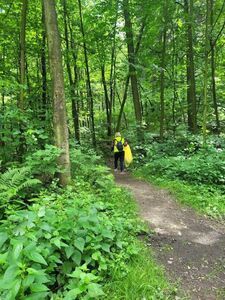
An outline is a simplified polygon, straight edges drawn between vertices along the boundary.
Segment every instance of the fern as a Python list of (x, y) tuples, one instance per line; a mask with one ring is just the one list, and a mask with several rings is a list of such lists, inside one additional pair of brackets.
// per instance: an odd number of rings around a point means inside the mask
[(0, 176), (0, 201), (1, 203), (5, 203), (12, 199), (12, 198), (16, 196), (20, 197), (20, 192), (23, 192), (23, 190), (34, 187), (41, 183), (42, 182), (37, 179), (31, 178), (32, 177), (31, 172), (29, 167), (21, 167), (23, 168), (19, 168), (11, 169), (6, 172)]

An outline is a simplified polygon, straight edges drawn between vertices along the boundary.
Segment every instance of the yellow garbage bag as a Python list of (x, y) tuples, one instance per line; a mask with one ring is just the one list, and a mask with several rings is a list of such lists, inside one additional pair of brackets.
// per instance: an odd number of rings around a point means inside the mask
[(125, 155), (124, 159), (125, 161), (125, 166), (127, 167), (131, 164), (133, 160), (133, 156), (129, 145), (126, 145), (124, 148)]

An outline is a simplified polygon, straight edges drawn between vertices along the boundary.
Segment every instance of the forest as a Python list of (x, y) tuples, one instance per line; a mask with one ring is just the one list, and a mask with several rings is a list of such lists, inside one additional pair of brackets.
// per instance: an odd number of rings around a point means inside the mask
[[(199, 293), (197, 298), (186, 288), (169, 277), (161, 261), (155, 258), (154, 246), (148, 245), (145, 238), (154, 235), (154, 231), (140, 214), (138, 195), (133, 194), (126, 188), (142, 182), (171, 193), (179, 204), (221, 226), (220, 235), (225, 238), (225, 88), (225, 0), (219, 0), (28, 0), (0, 0), (0, 221), (0, 299), (54, 299), (131, 299), (225, 299), (225, 260), (221, 262), (222, 273), (215, 278), (224, 283), (208, 298)], [(131, 147), (134, 159), (124, 175), (113, 174), (113, 153), (110, 148), (116, 132), (120, 132)]]

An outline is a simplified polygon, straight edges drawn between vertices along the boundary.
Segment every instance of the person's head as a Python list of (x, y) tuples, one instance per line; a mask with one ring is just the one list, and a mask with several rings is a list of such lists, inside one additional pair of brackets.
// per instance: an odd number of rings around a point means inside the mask
[(116, 132), (115, 135), (115, 137), (121, 137), (121, 133), (120, 132)]

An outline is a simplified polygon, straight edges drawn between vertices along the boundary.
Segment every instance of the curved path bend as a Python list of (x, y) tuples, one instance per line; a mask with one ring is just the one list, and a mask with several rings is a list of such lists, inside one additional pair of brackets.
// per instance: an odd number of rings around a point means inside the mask
[(225, 300), (225, 226), (203, 216), (199, 215), (190, 208), (181, 205), (172, 197), (168, 191), (154, 187), (150, 184), (134, 178), (127, 174), (125, 175), (116, 174), (116, 182), (121, 186), (126, 188), (131, 191), (139, 206), (142, 218), (147, 221), (155, 233), (148, 236), (148, 243), (154, 251), (157, 261), (165, 267), (166, 272), (173, 282), (177, 282), (188, 299), (215, 300)]

